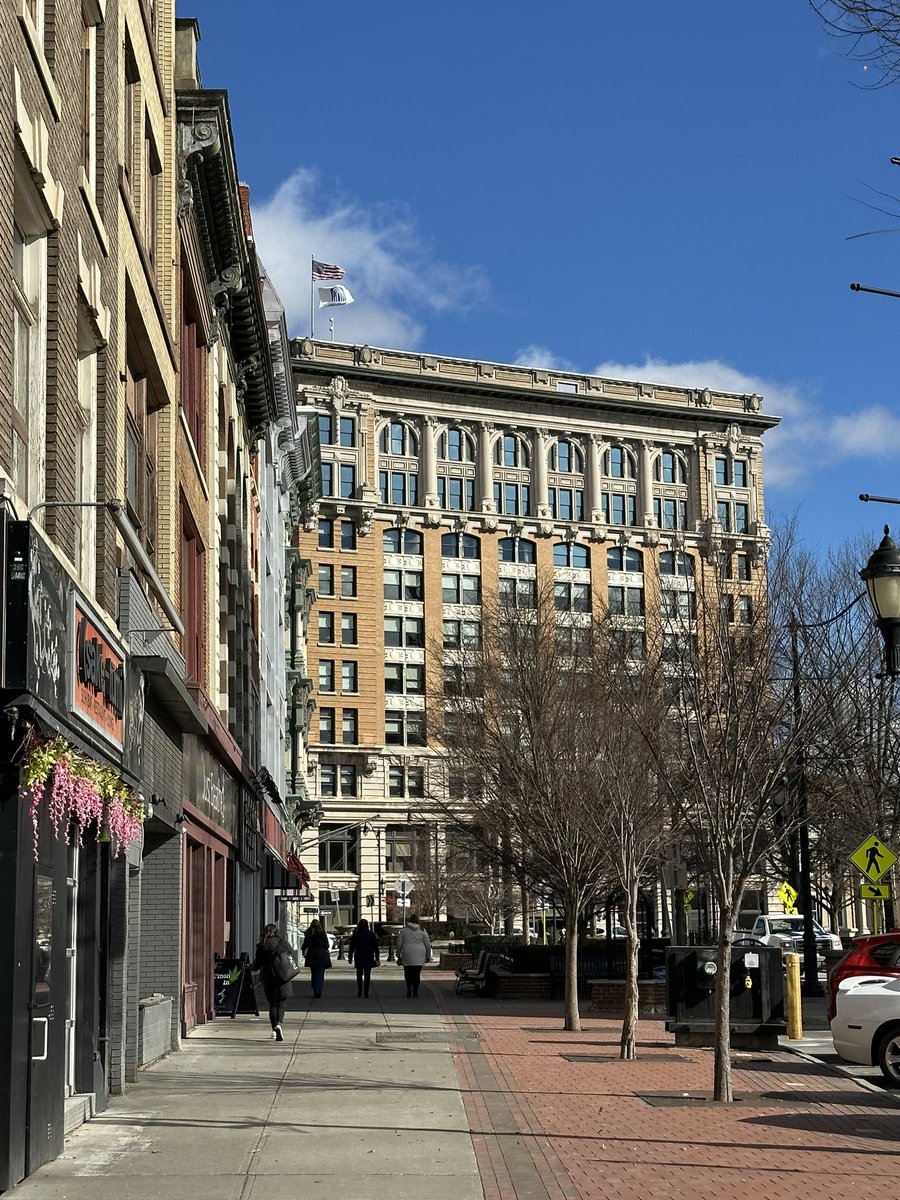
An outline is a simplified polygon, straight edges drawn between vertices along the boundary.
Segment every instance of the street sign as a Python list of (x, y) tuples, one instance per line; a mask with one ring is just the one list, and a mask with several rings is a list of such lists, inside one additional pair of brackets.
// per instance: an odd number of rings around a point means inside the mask
[(879, 839), (871, 834), (857, 849), (850, 857), (851, 863), (872, 883), (876, 883), (893, 865), (897, 860), (897, 856)]
[(403, 908), (409, 908), (411, 904), (410, 900), (406, 898), (401, 898), (396, 901), (396, 907)]
[(319, 910), (317, 906), (312, 907), (304, 907), (303, 911), (305, 915), (312, 915), (314, 916), (318, 914)]
[(405, 873), (401, 873), (397, 878), (394, 885), (395, 892), (404, 895), (412, 891), (412, 880)]
[(782, 903), (784, 910), (787, 915), (796, 915), (796, 902), (798, 895), (798, 891), (785, 880), (778, 889), (778, 896)]
[(860, 895), (862, 899), (875, 900), (891, 900), (891, 887), (887, 884), (862, 884), (860, 890)]

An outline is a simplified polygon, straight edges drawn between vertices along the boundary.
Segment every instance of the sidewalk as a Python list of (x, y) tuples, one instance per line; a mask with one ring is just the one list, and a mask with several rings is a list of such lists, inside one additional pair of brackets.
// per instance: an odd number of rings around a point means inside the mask
[(268, 1039), (266, 1017), (217, 1020), (188, 1038), (183, 1050), (146, 1071), (129, 1093), (67, 1140), (64, 1155), (8, 1194), (14, 1200), (135, 1200), (182, 1195), (198, 1200), (412, 1200), (546, 1200), (673, 1199), (840, 1200), (861, 1194), (900, 1195), (900, 1107), (889, 1094), (867, 1090), (825, 1066), (784, 1051), (736, 1056), (736, 1105), (710, 1105), (712, 1061), (706, 1050), (675, 1049), (661, 1022), (641, 1022), (639, 1061), (618, 1061), (618, 1022), (585, 1016), (581, 1034), (564, 1033), (560, 1004), (498, 1002), (453, 992), (453, 976), (428, 968), (420, 1000), (407, 1000), (400, 970), (386, 963), (373, 974), (372, 998), (358, 1001), (352, 969), (340, 961), (329, 974), (322, 1002), (310, 1002), (306, 981), (297, 986), (282, 1045)]

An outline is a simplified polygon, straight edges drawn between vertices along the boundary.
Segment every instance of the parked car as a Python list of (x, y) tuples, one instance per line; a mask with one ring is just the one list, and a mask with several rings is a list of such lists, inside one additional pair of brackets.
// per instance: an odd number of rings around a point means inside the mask
[(844, 979), (860, 975), (892, 977), (900, 977), (900, 931), (875, 935), (865, 935), (854, 938), (850, 951), (833, 967), (828, 980), (828, 1020), (833, 1020), (835, 1013), (835, 1004), (838, 986)]
[[(778, 916), (760, 915), (756, 919), (751, 932), (762, 939), (765, 944), (778, 947), (785, 951), (803, 953), (804, 916)], [(812, 923), (816, 938), (817, 951), (820, 955), (825, 950), (842, 949), (842, 943), (838, 936), (827, 931), (814, 919)]]
[(888, 1082), (895, 1086), (900, 1086), (900, 977), (891, 978), (866, 976), (850, 976), (842, 981), (837, 989), (836, 1012), (831, 1022), (831, 1028), (835, 1051), (848, 1061), (865, 1065), (877, 1065)]
[(328, 933), (327, 935), (329, 943), (329, 950), (332, 955), (337, 955), (339, 951), (340, 941), (339, 937), (333, 933)]

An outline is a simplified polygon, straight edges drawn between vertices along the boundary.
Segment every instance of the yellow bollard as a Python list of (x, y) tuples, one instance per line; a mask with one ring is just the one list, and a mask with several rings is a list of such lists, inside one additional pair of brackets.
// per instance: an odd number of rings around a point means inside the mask
[(796, 953), (785, 953), (784, 958), (786, 970), (785, 991), (787, 1022), (787, 1038), (794, 1040), (801, 1040), (803, 1035), (802, 1024), (801, 983), (800, 968), (800, 956)]

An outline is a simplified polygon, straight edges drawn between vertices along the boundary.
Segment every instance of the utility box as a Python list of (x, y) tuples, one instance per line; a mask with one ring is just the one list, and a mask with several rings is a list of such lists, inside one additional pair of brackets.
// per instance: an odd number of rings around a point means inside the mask
[[(786, 1033), (783, 956), (780, 949), (761, 945), (733, 945), (728, 983), (730, 995), (730, 1043), (734, 1049), (777, 1050), (779, 1035)], [(676, 1046), (713, 1046), (715, 1023), (717, 977), (716, 948), (708, 946), (678, 946), (668, 948), (666, 954), (667, 1014), (666, 1028), (675, 1034)]]

